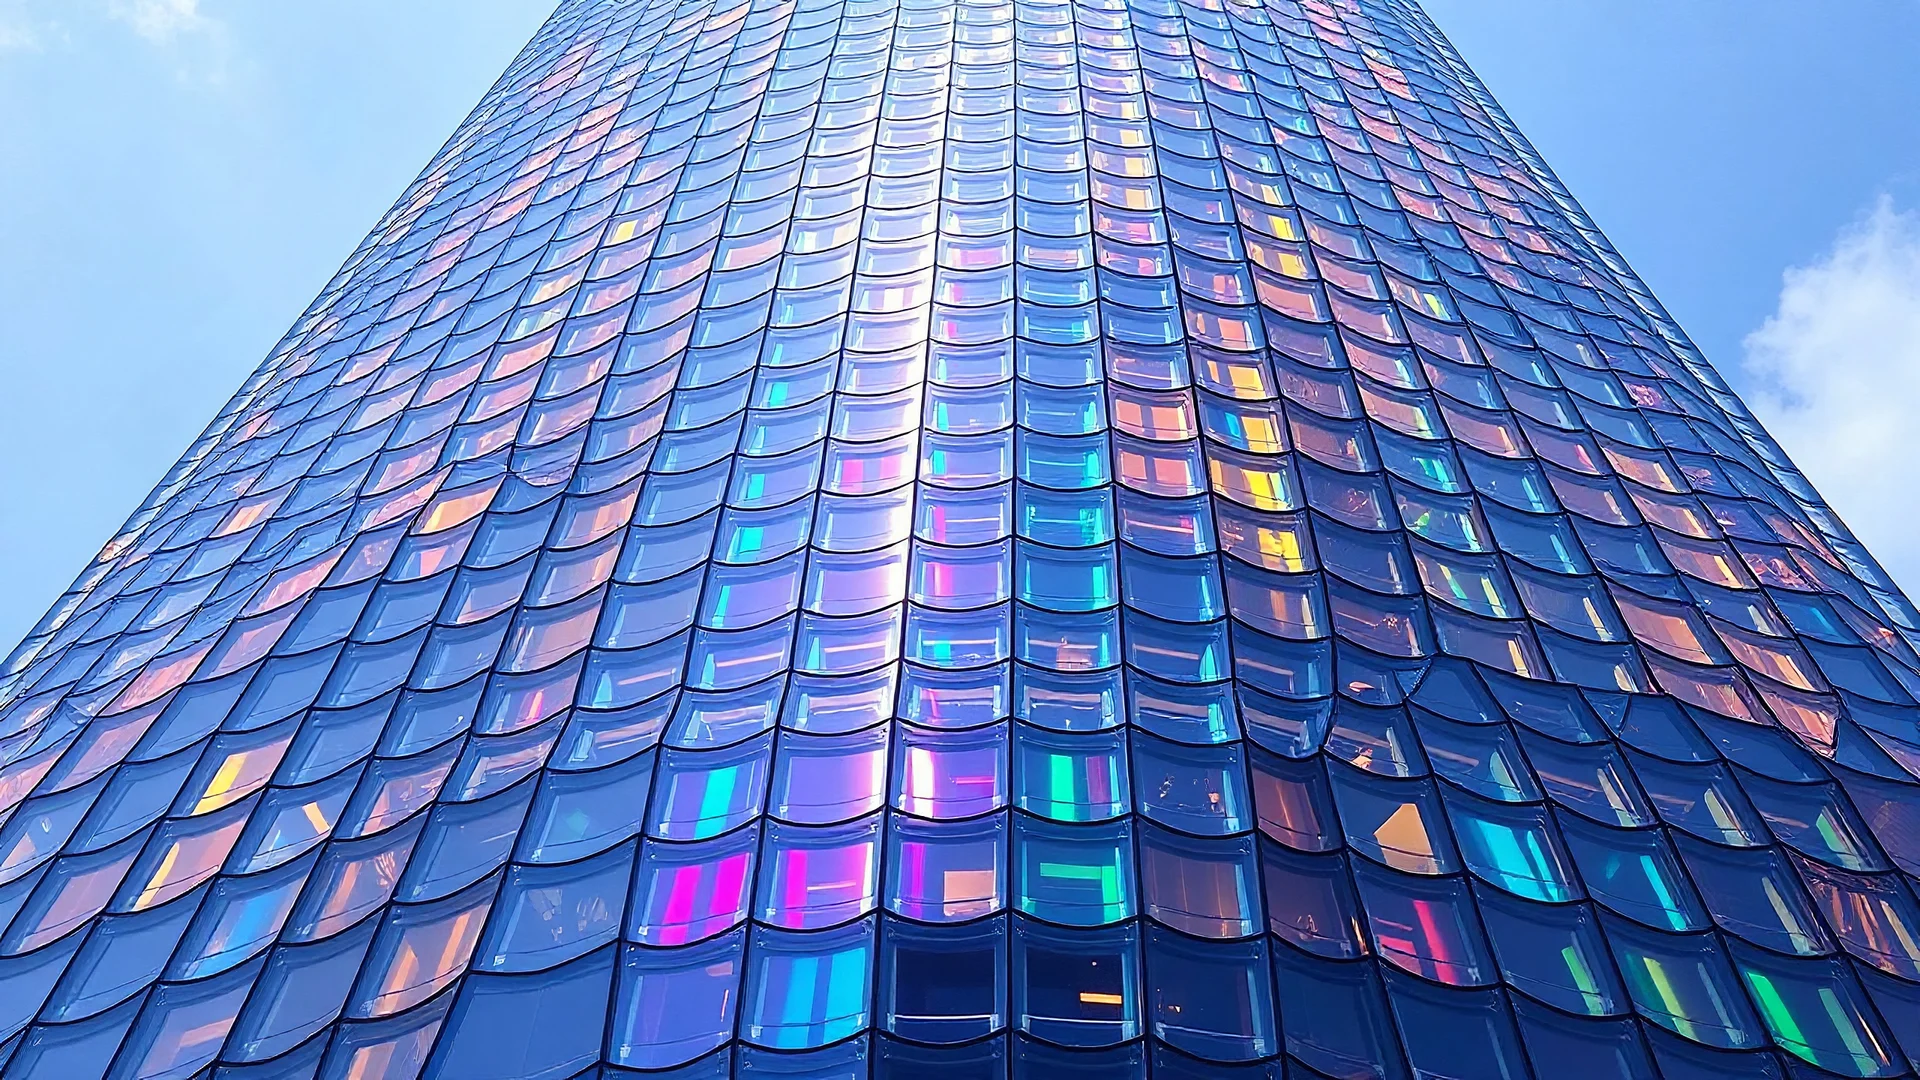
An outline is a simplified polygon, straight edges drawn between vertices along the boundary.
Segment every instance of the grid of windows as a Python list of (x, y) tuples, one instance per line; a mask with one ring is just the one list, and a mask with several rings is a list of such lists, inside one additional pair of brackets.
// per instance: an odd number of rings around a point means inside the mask
[(1068, 1077), (1895, 1077), (1920, 1060), (1920, 619), (1599, 234), (1412, 0), (567, 0), (292, 331), (0, 671), (0, 1058), (7, 1078)]

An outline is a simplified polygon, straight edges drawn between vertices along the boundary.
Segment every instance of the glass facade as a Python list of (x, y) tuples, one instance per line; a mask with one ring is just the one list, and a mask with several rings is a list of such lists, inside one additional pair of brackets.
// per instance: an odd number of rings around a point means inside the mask
[(1920, 1054), (1920, 617), (1689, 343), (1411, 0), (567, 0), (261, 367), (0, 670), (0, 1054), (6, 1078), (1044, 1078), (1633, 1079), (1909, 1077)]

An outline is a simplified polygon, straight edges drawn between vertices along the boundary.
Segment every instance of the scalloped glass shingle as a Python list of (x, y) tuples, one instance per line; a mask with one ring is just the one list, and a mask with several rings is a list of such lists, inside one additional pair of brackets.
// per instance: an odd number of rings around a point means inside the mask
[(6, 1077), (223, 1078), (1280, 1078), (1360, 1080), (1910, 1077), (1920, 1056), (1920, 616), (1729, 391), (1411, 0), (567, 0), (290, 333), (0, 671), (0, 1056)]

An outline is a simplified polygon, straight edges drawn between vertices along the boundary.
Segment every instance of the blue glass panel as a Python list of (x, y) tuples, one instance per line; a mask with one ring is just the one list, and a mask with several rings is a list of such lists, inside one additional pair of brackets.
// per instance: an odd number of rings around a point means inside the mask
[(449, 1018), (450, 1037), (441, 1042), (427, 1075), (452, 1077), (547, 1078), (569, 1077), (598, 1058), (614, 965), (614, 950), (606, 950), (543, 974), (514, 976), (476, 976), (468, 980)]
[(609, 1058), (614, 1064), (646, 1069), (657, 1069), (687, 1063), (726, 1043), (733, 1033), (739, 998), (744, 932), (687, 950), (667, 951), (628, 949), (622, 952)]
[(1137, 931), (1132, 925), (1095, 930), (1067, 930), (1016, 919), (1013, 938), (1013, 999), (1019, 1030), (1060, 1046), (1091, 1047), (1113, 1045), (1136, 1038), (1141, 1031), (1140, 978), (1140, 944)]
[(1288, 1054), (1324, 1074), (1402, 1080), (1408, 1075), (1378, 978), (1369, 965), (1343, 965), (1306, 957), (1283, 946), (1272, 949), (1279, 1010)]
[(880, 1007), (884, 1012), (884, 1030), (921, 1043), (938, 1044), (967, 1042), (1004, 1028), (1007, 1021), (1007, 934), (1004, 918), (957, 927), (931, 928), (891, 919), (883, 922), (880, 979)]
[(741, 1035), (746, 1041), (771, 1048), (798, 1050), (837, 1042), (865, 1028), (871, 1001), (875, 923), (870, 918), (835, 930), (806, 935), (756, 929), (748, 953), (748, 978), (742, 990)]

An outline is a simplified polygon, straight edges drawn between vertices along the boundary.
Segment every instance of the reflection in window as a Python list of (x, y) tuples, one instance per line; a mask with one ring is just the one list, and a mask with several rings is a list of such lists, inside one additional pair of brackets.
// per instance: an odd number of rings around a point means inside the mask
[(778, 1049), (804, 1049), (838, 1041), (861, 1030), (868, 1022), (874, 927), (871, 919), (833, 931), (801, 935), (756, 929), (750, 949), (748, 975), (742, 994), (741, 1035), (752, 1043)]

